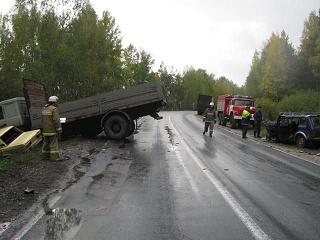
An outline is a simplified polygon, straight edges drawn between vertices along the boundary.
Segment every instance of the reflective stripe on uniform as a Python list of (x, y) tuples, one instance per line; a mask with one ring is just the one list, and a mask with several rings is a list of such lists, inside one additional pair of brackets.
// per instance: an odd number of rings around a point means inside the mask
[(57, 135), (57, 133), (43, 133), (43, 136), (53, 136)]
[(42, 111), (42, 115), (48, 115), (48, 116), (52, 115), (52, 111), (45, 109)]
[(50, 154), (60, 153), (58, 152), (60, 151), (55, 151), (53, 150), (48, 152), (50, 152)]

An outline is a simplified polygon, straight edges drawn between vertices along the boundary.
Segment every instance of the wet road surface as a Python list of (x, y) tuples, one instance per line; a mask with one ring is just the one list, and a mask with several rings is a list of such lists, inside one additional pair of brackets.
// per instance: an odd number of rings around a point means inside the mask
[(54, 209), (51, 214), (34, 217), (30, 224), (16, 233), (16, 238), (27, 239), (90, 239), (127, 240), (179, 239), (195, 240), (218, 239), (242, 240), (259, 239), (320, 239), (320, 167), (269, 148), (216, 127), (212, 138), (202, 135), (203, 122), (192, 112), (164, 112), (164, 120), (157, 121), (150, 118), (145, 118), (134, 140), (123, 148), (119, 148), (119, 143), (108, 142), (102, 150), (89, 163), (83, 164), (87, 172), (80, 180), (65, 191), (50, 197)]

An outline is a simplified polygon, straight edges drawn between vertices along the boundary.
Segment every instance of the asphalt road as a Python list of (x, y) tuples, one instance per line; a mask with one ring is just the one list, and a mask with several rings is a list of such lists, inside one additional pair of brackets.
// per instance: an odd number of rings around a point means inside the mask
[(284, 239), (292, 240), (299, 239), (320, 239), (320, 167), (267, 147), (229, 132), (224, 129), (215, 127), (213, 138), (202, 134), (203, 122), (192, 112), (163, 112), (163, 120), (157, 121), (150, 118), (144, 118), (138, 134), (123, 148), (119, 148), (119, 143), (107, 143), (103, 149), (88, 162), (83, 164), (86, 173), (80, 180), (65, 191), (50, 196), (50, 203), (54, 209), (52, 215), (44, 215), (40, 212), (32, 217), (27, 225), (17, 231), (15, 237), (19, 239), (87, 239), (129, 240), (182, 239), (202, 240), (213, 239), (217, 240)]

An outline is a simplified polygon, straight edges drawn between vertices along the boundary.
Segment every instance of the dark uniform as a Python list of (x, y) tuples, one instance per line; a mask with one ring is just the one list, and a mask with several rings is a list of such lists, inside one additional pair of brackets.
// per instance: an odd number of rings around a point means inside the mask
[(248, 136), (246, 136), (249, 124), (250, 124), (250, 115), (251, 115), (249, 111), (247, 109), (249, 108), (247, 108), (243, 110), (242, 115), (242, 138), (246, 138)]
[(207, 132), (209, 127), (209, 133), (210, 137), (212, 137), (213, 129), (216, 117), (216, 115), (215, 111), (213, 107), (210, 107), (206, 109), (203, 115), (205, 124), (203, 135), (204, 134)]
[(261, 125), (262, 119), (262, 113), (259, 107), (258, 108), (257, 110), (254, 114), (254, 137), (256, 137), (260, 138)]
[(43, 154), (45, 158), (49, 158), (51, 160), (59, 160), (58, 138), (58, 134), (60, 134), (62, 130), (60, 120), (58, 108), (52, 104), (49, 103), (43, 108), (42, 113), (42, 125), (43, 143), (42, 154)]

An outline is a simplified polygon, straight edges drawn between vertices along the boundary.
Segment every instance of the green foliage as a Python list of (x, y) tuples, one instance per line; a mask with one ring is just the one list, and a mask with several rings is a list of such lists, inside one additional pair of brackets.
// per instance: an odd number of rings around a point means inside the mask
[(182, 79), (180, 75), (175, 73), (174, 71), (169, 71), (162, 63), (157, 73), (158, 79), (162, 84), (164, 91), (165, 91), (168, 103), (166, 107), (166, 109), (171, 110), (177, 110), (181, 109), (181, 105), (183, 100), (182, 83)]
[[(31, 151), (23, 152), (7, 153), (0, 155), (0, 171), (5, 171), (16, 168), (28, 162), (33, 160), (35, 156), (35, 150)], [(39, 151), (39, 149), (36, 150)]]
[(138, 51), (134, 46), (130, 44), (127, 48), (124, 49), (122, 53), (123, 69), (124, 84), (130, 86), (154, 80), (154, 76), (152, 72), (152, 65), (154, 64), (154, 60), (153, 60), (151, 55), (145, 51), (144, 50)]
[(320, 92), (314, 91), (305, 91), (299, 92), (285, 97), (279, 102), (275, 102), (268, 98), (260, 98), (256, 99), (256, 106), (261, 106), (265, 121), (266, 120), (274, 120), (278, 116), (279, 112), (320, 112)]
[(251, 66), (249, 74), (246, 80), (245, 86), (245, 90), (247, 94), (251, 96), (259, 97), (261, 96), (261, 92), (259, 87), (261, 78), (261, 62), (259, 54), (260, 53), (256, 50), (253, 57)]
[(280, 111), (304, 112), (320, 112), (320, 100), (319, 102), (320, 96), (320, 92), (312, 91), (305, 91), (303, 92), (299, 92), (283, 98), (281, 102), (279, 102), (279, 107)]
[(289, 43), (288, 38), (284, 31), (280, 35), (273, 33), (262, 52), (261, 63), (261, 75), (260, 90), (263, 94), (263, 96), (270, 98), (277, 101), (279, 100), (288, 93), (288, 84), (291, 79), (290, 78), (292, 72), (296, 61), (296, 57), (294, 54), (294, 50), (291, 44)]
[(190, 109), (195, 109), (197, 103), (198, 94), (213, 95), (214, 83), (214, 77), (213, 75), (209, 75), (205, 70), (201, 69), (194, 69), (190, 68), (183, 74), (182, 78), (182, 82), (181, 86), (183, 94), (181, 108), (186, 110), (187, 109), (192, 110)]
[[(216, 80), (215, 80), (213, 88), (213, 96), (216, 98), (220, 95), (227, 94), (235, 95), (236, 94), (243, 94), (243, 90), (230, 80), (225, 77), (221, 77)], [(214, 99), (216, 100), (218, 99)]]
[[(72, 100), (92, 95), (97, 93), (119, 88), (141, 82), (150, 81), (153, 77), (151, 70), (153, 62), (151, 55), (144, 51), (136, 51), (137, 59), (134, 71), (133, 82), (125, 81), (127, 70), (122, 58), (123, 47), (120, 32), (114, 18), (106, 10), (100, 19), (88, 1), (82, 0), (44, 1), (36, 0), (30, 1), (16, 0), (14, 13), (1, 18), (0, 39), (0, 71), (1, 89), (0, 100), (22, 95), (22, 78), (30, 79), (44, 84), (49, 94), (58, 95), (64, 101)], [(62, 12), (58, 10), (60, 5)]]
[(262, 107), (263, 119), (266, 120), (273, 120), (278, 116), (279, 112), (279, 110), (278, 103), (268, 98), (257, 98), (255, 104), (256, 108), (258, 106)]
[(312, 12), (309, 17), (307, 21), (305, 22), (304, 27), (302, 38), (302, 42), (300, 48), (301, 49), (299, 54), (300, 60), (300, 64), (301, 72), (299, 78), (296, 85), (305, 89), (315, 89), (320, 92), (320, 16), (317, 16), (315, 12)]

